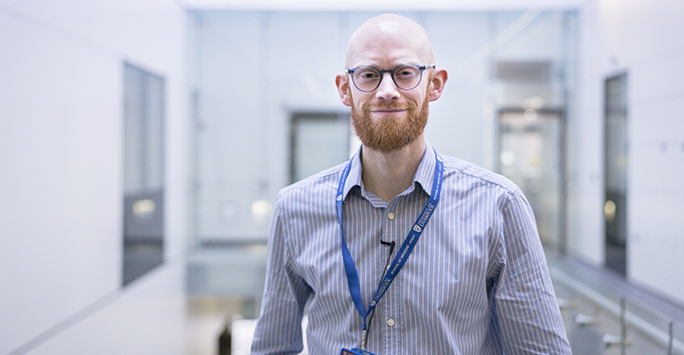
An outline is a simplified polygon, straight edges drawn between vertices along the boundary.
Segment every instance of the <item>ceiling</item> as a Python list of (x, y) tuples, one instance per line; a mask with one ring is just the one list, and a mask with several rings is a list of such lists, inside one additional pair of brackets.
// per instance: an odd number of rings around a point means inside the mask
[(330, 11), (343, 10), (352, 11), (356, 10), (361, 11), (365, 10), (374, 11), (415, 11), (419, 10), (440, 11), (528, 10), (563, 10), (580, 8), (597, 0), (174, 0), (188, 9), (244, 10), (313, 10)]

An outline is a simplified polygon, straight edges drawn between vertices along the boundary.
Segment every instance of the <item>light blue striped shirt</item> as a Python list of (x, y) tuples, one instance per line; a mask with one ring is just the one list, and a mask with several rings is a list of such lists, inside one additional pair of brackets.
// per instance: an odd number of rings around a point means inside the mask
[[(443, 157), (445, 167), (441, 200), (410, 257), (378, 305), (370, 328), (366, 350), (376, 354), (571, 354), (532, 211), (521, 191), (506, 178), (455, 158)], [(343, 347), (359, 347), (363, 322), (353, 303), (348, 287), (340, 247), (340, 230), (335, 211), (335, 195), (344, 163), (292, 185), (280, 192), (276, 203), (269, 241), (268, 265), (263, 302), (252, 347), (253, 354), (297, 354), (303, 349), (301, 323), (304, 312), (308, 315), (307, 342), (309, 354), (337, 355)], [(396, 241), (395, 255), (427, 201), (433, 182), (435, 159), (432, 148), (428, 146), (411, 187), (388, 203), (364, 190), (361, 178), (360, 150), (352, 159), (352, 167), (344, 189), (343, 217), (346, 240), (358, 271), (365, 310), (378, 286), (390, 249), (379, 241)]]

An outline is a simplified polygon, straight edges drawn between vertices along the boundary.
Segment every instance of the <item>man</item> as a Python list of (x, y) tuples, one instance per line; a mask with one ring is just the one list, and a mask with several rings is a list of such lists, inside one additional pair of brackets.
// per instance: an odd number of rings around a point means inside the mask
[(358, 153), (348, 162), (281, 190), (276, 205), (269, 244), (268, 270), (262, 309), (252, 347), (253, 354), (295, 354), (303, 350), (301, 322), (304, 313), (308, 314), (307, 343), (309, 354), (571, 354), (531, 210), (520, 190), (507, 179), (455, 158), (439, 156), (426, 142), (423, 131), (427, 122), (429, 102), (440, 98), (448, 77), (446, 70), (436, 67), (430, 41), (425, 31), (413, 21), (392, 13), (369, 19), (350, 37), (346, 59), (347, 71), (335, 77), (341, 101), (351, 107), (353, 128), (363, 143)]

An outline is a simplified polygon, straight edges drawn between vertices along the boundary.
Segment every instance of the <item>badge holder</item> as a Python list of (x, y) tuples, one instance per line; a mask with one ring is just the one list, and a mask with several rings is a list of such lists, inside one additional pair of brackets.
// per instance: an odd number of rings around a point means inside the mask
[(374, 354), (369, 352), (358, 348), (352, 348), (351, 350), (343, 348), (341, 351), (340, 355), (376, 355)]

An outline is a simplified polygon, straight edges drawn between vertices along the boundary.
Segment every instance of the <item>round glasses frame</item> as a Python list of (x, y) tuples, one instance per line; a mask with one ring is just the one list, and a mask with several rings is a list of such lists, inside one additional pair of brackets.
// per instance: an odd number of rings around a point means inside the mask
[[(364, 66), (348, 69), (345, 71), (351, 76), (354, 86), (359, 90), (363, 92), (371, 92), (376, 90), (380, 85), (384, 77), (384, 73), (390, 73), (393, 83), (400, 89), (406, 91), (412, 90), (418, 86), (422, 80), (422, 75), (424, 70), (436, 68), (436, 65), (424, 65), (404, 64), (391, 69), (380, 69), (370, 66)], [(406, 67), (414, 68), (419, 71), (419, 77), (415, 85), (408, 87), (403, 87), (396, 82), (395, 73), (400, 72), (402, 68), (408, 68)], [(356, 84), (355, 73), (361, 70), (370, 70), (378, 75), (379, 79), (375, 86), (371, 89), (362, 89)]]

